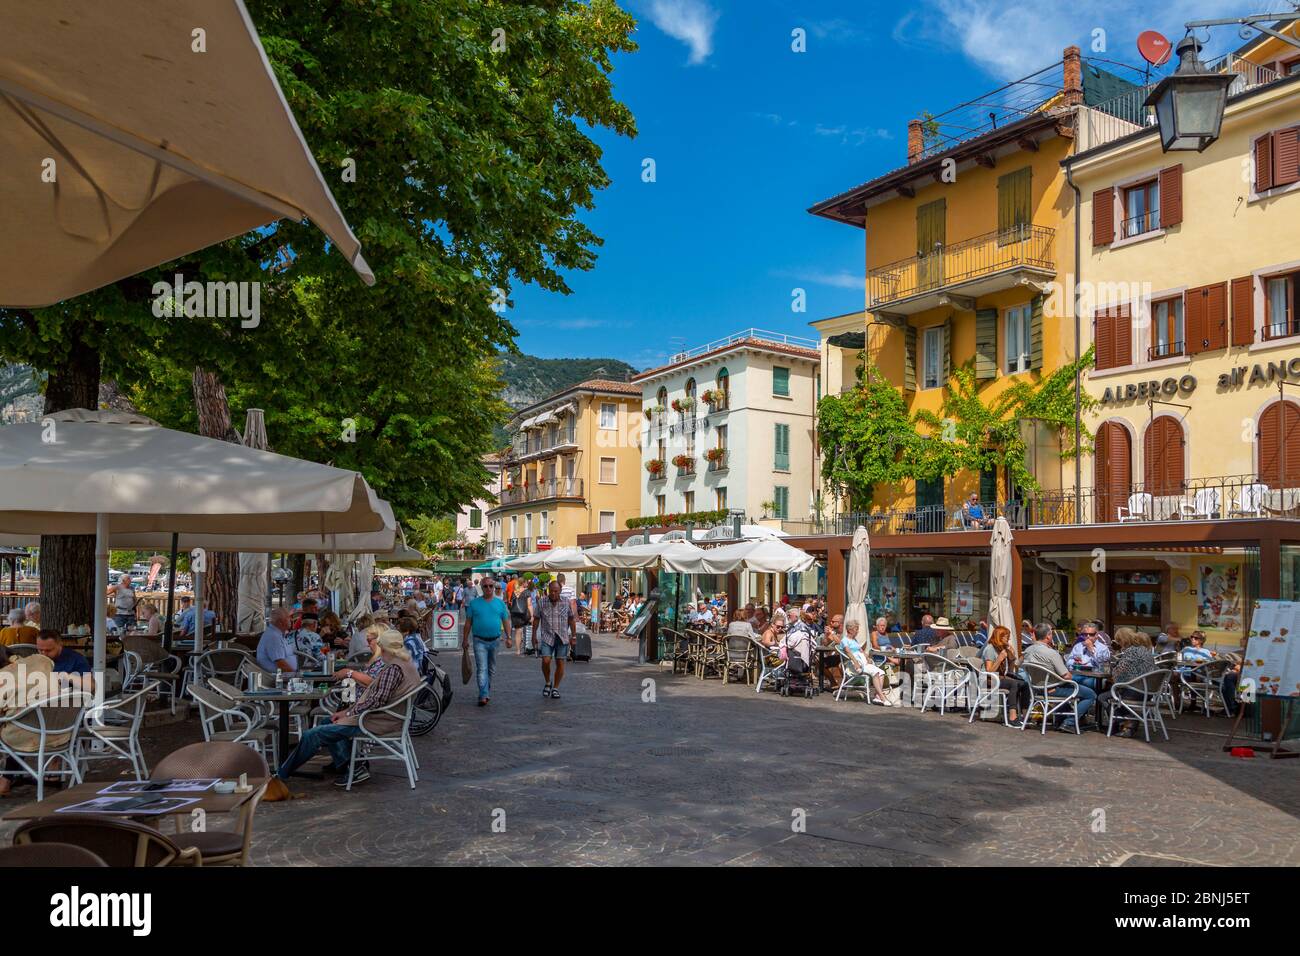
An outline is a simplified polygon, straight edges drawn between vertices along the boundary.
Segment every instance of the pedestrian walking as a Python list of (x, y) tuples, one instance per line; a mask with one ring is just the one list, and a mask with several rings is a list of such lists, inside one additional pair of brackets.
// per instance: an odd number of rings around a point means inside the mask
[[(576, 635), (576, 616), (572, 601), (563, 597), (559, 580), (554, 580), (549, 583), (546, 596), (539, 601), (535, 636), (539, 645), (544, 683), (543, 696), (553, 699), (560, 699), (559, 686), (563, 678), (570, 642)], [(552, 676), (552, 659), (554, 663), (554, 673)]]
[(491, 680), (494, 673), (499, 638), (504, 637), (507, 648), (512, 647), (511, 632), (511, 619), (505, 603), (495, 594), (496, 582), (490, 577), (485, 576), (480, 582), (482, 593), (468, 603), (462, 638), (462, 650), (469, 649), (471, 633), (479, 694), (478, 706), (485, 706), (490, 702)]

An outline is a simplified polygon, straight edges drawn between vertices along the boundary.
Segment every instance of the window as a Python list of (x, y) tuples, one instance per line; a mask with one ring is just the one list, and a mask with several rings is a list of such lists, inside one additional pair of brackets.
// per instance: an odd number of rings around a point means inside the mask
[(1253, 152), (1255, 175), (1255, 192), (1262, 192), (1275, 187), (1287, 186), (1300, 181), (1300, 127), (1292, 127), (1267, 133), (1256, 139), (1253, 145)]
[(691, 378), (687, 380), (684, 390), (685, 397), (693, 400), (696, 395), (696, 382), (694, 378)]
[(999, 245), (1006, 245), (1024, 238), (1031, 221), (1032, 211), (1031, 185), (1032, 168), (1027, 167), (998, 177), (998, 189)]
[(602, 403), (600, 407), (600, 428), (608, 430), (617, 428), (617, 414), (618, 406), (613, 403)]
[(659, 516), (664, 516), (666, 509), (666, 497), (663, 493), (656, 496), (656, 514)]
[(1300, 274), (1269, 277), (1264, 280), (1265, 300), (1265, 318), (1264, 339), (1279, 338), (1300, 333), (1300, 319), (1296, 310), (1296, 294), (1297, 280)]
[(617, 482), (617, 463), (616, 458), (610, 457), (601, 457), (600, 462), (599, 482), (606, 484), (612, 484)]
[(601, 511), (599, 514), (599, 531), (603, 533), (613, 532), (615, 529), (615, 512), (609, 511)]
[(998, 501), (997, 472), (996, 467), (981, 468), (979, 475), (979, 494), (981, 503), (985, 508), (986, 515)]
[(725, 487), (720, 486), (715, 489), (715, 506), (717, 510), (725, 510), (727, 507), (727, 491)]
[(483, 525), (483, 513), (481, 509), (477, 508), (471, 508), (469, 514), (469, 527), (472, 529), (482, 529)]
[(774, 469), (778, 471), (789, 471), (790, 467), (789, 448), (789, 424), (774, 424)]
[(727, 441), (728, 431), (727, 426), (721, 425), (716, 428), (716, 433), (717, 447), (725, 450), (727, 447)]
[(1008, 309), (1005, 314), (1006, 372), (1011, 374), (1028, 371), (1030, 362), (1030, 353), (1032, 332), (1031, 327), (1031, 307), (1028, 304)]
[(549, 512), (542, 512), (540, 515), (540, 521), (539, 536), (542, 538), (549, 538)]
[(533, 515), (530, 513), (525, 515), (524, 528), (524, 537), (530, 539), (532, 536), (532, 521)]
[(1153, 339), (1149, 358), (1154, 359), (1182, 355), (1184, 348), (1183, 298), (1179, 296), (1153, 303), (1151, 313), (1152, 317)]
[(942, 384), (942, 353), (943, 330), (941, 326), (935, 326), (924, 330), (924, 355), (923, 388), (939, 388)]
[(510, 518), (510, 537), (513, 538), (517, 537), (518, 525), (518, 516), (513, 514)]
[(688, 513), (695, 511), (695, 493), (692, 491), (688, 491), (683, 493), (683, 510)]
[(1131, 309), (1129, 305), (1121, 305), (1097, 310), (1094, 317), (1095, 369), (1100, 370), (1122, 367), (1132, 364), (1132, 332)]
[(778, 396), (790, 396), (790, 369), (786, 367), (773, 367), (773, 395)]
[(1124, 215), (1121, 237), (1125, 238), (1153, 231), (1160, 227), (1160, 192), (1158, 179), (1154, 179), (1123, 189)]
[(773, 495), (774, 511), (773, 517), (784, 519), (789, 519), (789, 488), (786, 486), (775, 486)]
[(657, 459), (661, 461), (666, 461), (667, 459), (666, 451), (667, 447), (666, 439), (660, 438), (657, 444)]

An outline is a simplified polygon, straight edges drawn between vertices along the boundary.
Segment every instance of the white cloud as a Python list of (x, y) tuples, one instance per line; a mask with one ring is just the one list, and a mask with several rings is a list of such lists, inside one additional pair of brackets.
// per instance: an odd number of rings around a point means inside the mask
[[(971, 61), (997, 77), (1014, 80), (1058, 61), (1065, 46), (1079, 44), (1085, 57), (1092, 55), (1140, 65), (1135, 38), (1146, 29), (1159, 30), (1176, 42), (1184, 33), (1184, 22), (1211, 14), (1222, 18), (1252, 12), (1253, 3), (1236, 0), (1208, 9), (1205, 0), (1167, 0), (1156, 8), (1123, 0), (1074, 0), (1068, 3), (1049, 0), (1031, 6), (1017, 0), (923, 0), (923, 6), (903, 16), (895, 26), (894, 38), (907, 44), (939, 45), (960, 50)], [(1220, 28), (1212, 32), (1207, 52), (1220, 53), (1241, 43), (1234, 29)], [(1093, 50), (1094, 30), (1104, 30), (1105, 50)]]
[(864, 288), (865, 278), (863, 273), (855, 273), (847, 271), (828, 272), (821, 270), (791, 270), (774, 273), (779, 278), (785, 278), (813, 284), (840, 288), (860, 290)]
[(693, 65), (703, 63), (712, 52), (714, 30), (720, 14), (702, 0), (651, 0), (649, 7), (649, 16), (654, 25), (668, 35), (686, 44), (690, 50), (688, 62)]

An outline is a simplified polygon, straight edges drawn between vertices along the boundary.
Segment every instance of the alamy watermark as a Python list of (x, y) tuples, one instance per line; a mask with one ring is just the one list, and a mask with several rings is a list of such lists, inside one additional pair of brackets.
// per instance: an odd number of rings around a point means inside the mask
[(228, 282), (185, 280), (181, 273), (176, 273), (173, 283), (158, 281), (152, 287), (154, 298), (152, 310), (155, 317), (222, 318), (239, 318), (242, 329), (256, 328), (260, 323), (260, 281)]

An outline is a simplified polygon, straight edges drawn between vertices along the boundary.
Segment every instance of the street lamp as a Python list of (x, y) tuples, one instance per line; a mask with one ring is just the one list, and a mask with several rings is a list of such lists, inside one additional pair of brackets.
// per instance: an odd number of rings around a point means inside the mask
[(1210, 72), (1199, 59), (1201, 44), (1189, 34), (1175, 48), (1181, 60), (1177, 70), (1157, 84), (1145, 101), (1145, 105), (1155, 108), (1163, 151), (1203, 151), (1219, 137), (1229, 88), (1237, 77), (1233, 72)]

